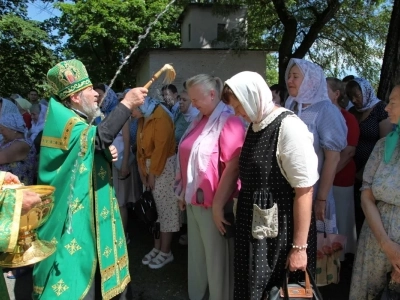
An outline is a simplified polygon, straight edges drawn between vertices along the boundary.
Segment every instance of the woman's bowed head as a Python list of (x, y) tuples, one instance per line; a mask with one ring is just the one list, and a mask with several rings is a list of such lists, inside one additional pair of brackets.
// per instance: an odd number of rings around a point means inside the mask
[(188, 95), (192, 102), (192, 106), (196, 108), (200, 111), (202, 115), (210, 116), (219, 102), (221, 94), (222, 86), (222, 82), (220, 78), (207, 75), (208, 74), (199, 74), (186, 82), (187, 90)]
[(346, 89), (346, 94), (358, 112), (362, 112), (366, 111), (376, 105), (380, 100), (376, 96), (373, 88), (369, 81), (363, 78), (355, 78), (348, 83), (347, 82)]
[[(255, 72), (245, 71), (237, 74), (225, 82), (225, 86), (223, 90), (222, 97), (223, 102), (229, 105), (234, 109), (237, 116), (240, 116), (249, 123), (258, 124), (264, 120), (268, 114), (269, 114), (273, 111), (275, 106), (272, 100), (272, 94), (267, 84), (261, 75)], [(239, 84), (239, 82), (246, 82), (246, 84)]]
[[(241, 187), (237, 203), (236, 218), (235, 257), (235, 286), (234, 299), (262, 299), (276, 282), (281, 282), (283, 268), (292, 271), (305, 270), (309, 265), (311, 272), (315, 272), (314, 262), (316, 241), (315, 221), (312, 217), (312, 188), (318, 179), (317, 165), (318, 160), (313, 147), (312, 137), (305, 124), (291, 111), (275, 105), (270, 89), (262, 76), (256, 72), (245, 71), (237, 74), (226, 81), (222, 95), (222, 101), (232, 107), (236, 114), (251, 124), (247, 131), (239, 160), (239, 168)], [(279, 229), (276, 235), (266, 236), (256, 240), (252, 238), (257, 228), (252, 221), (257, 210), (267, 210), (276, 205), (279, 217), (284, 215), (288, 218), (279, 220)], [(267, 222), (266, 227), (278, 225), (278, 215)], [(260, 275), (257, 270), (270, 270)], [(311, 259), (308, 264), (308, 255)], [(270, 170), (281, 170), (276, 172)]]

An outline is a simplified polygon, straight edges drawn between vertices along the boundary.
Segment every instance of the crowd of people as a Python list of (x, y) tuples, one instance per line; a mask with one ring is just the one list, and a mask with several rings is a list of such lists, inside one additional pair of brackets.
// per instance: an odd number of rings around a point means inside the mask
[[(16, 93), (0, 101), (0, 171), (25, 184), (48, 184), (56, 187), (54, 209), (49, 219), (39, 230), (40, 238), (55, 243), (56, 253), (34, 266), (33, 299), (52, 299), (57, 296), (67, 299), (125, 299), (129, 281), (128, 232), (128, 209), (138, 201), (144, 191), (151, 191), (156, 205), (159, 235), (154, 234), (154, 246), (142, 259), (142, 264), (157, 270), (174, 261), (171, 247), (174, 233), (181, 232), (182, 222), (188, 225), (179, 242), (188, 245), (188, 297), (193, 300), (267, 299), (272, 288), (281, 285), (289, 269), (291, 280), (302, 280), (306, 268), (316, 274), (317, 232), (345, 235), (347, 240), (341, 260), (354, 269), (349, 299), (373, 299), (385, 286), (388, 271), (393, 281), (400, 283), (400, 233), (397, 221), (400, 193), (397, 177), (399, 170), (400, 85), (393, 88), (388, 104), (377, 98), (370, 83), (364, 78), (349, 76), (341, 80), (325, 76), (321, 67), (304, 59), (290, 59), (285, 75), (286, 85), (269, 85), (259, 73), (244, 71), (223, 82), (218, 77), (202, 74), (188, 78), (180, 89), (171, 83), (160, 90), (160, 99), (148, 96), (146, 88), (131, 88), (117, 94), (104, 83), (92, 84), (83, 64), (77, 60), (62, 61), (49, 71), (47, 78), (55, 93), (48, 101), (40, 100), (36, 90), (30, 90), (28, 101)], [(16, 278), (20, 272), (9, 272), (9, 278)]]

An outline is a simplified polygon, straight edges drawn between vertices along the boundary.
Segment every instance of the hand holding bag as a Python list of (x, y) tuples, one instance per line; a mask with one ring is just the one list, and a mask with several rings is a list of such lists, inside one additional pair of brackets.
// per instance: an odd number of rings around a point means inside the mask
[(142, 193), (142, 194), (139, 200), (135, 203), (134, 208), (134, 210), (139, 219), (145, 223), (149, 228), (153, 227), (154, 223), (157, 221), (158, 217), (155, 201), (152, 194), (151, 190), (147, 190)]
[(305, 274), (305, 282), (303, 285), (302, 283), (288, 284), (289, 270), (285, 270), (285, 277), (283, 281), (282, 287), (273, 287), (268, 295), (268, 300), (282, 300), (280, 299), (289, 300), (300, 300), (309, 299), (322, 300), (322, 297), (316, 285), (311, 273), (307, 267)]
[(391, 272), (387, 273), (387, 280), (386, 284), (384, 288), (374, 299), (375, 300), (400, 300), (400, 283), (395, 282), (391, 280)]
[(154, 198), (150, 189), (146, 189), (142, 194), (140, 198), (134, 205), (134, 211), (138, 217), (147, 227), (149, 231), (153, 235), (155, 239), (160, 239), (160, 223), (156, 221), (158, 220), (158, 215)]

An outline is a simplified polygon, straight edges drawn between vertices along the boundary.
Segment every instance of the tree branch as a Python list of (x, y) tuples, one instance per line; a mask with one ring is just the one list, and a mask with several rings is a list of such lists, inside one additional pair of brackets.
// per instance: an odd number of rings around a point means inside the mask
[(293, 46), (295, 42), (297, 33), (297, 21), (293, 15), (288, 11), (284, 0), (272, 0), (274, 7), (279, 18), (284, 27), (284, 31), (282, 36), (281, 43), (279, 49), (279, 83), (283, 85), (284, 79), (284, 71), (290, 58), (292, 57), (292, 52)]
[(290, 11), (288, 11), (284, 1), (282, 0), (272, 0), (273, 4), (279, 19), (280, 19), (281, 23), (286, 27), (289, 27), (293, 25), (292, 22), (292, 20), (296, 21), (293, 15), (288, 12)]
[(94, 47), (93, 42), (92, 44), (92, 40), (88, 41), (90, 42), (90, 46), (92, 50), (99, 62), (103, 64), (104, 62), (98, 54)]
[(342, 4), (337, 0), (327, 0), (328, 4), (327, 8), (321, 13), (317, 17), (315, 21), (311, 26), (307, 34), (304, 38), (300, 45), (294, 53), (293, 57), (299, 58), (303, 58), (307, 53), (307, 52), (315, 41), (317, 39), (318, 35), (323, 28), (334, 16), (339, 9)]
[(337, 45), (338, 46), (343, 47), (343, 41), (339, 39), (336, 37), (332, 36), (320, 35), (318, 39), (319, 40), (322, 42), (324, 41), (322, 40), (327, 40)]

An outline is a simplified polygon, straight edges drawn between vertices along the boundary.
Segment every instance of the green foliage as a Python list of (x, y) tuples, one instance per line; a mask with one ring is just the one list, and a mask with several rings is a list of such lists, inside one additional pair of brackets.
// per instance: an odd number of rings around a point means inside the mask
[(278, 60), (277, 55), (273, 54), (267, 54), (266, 57), (266, 81), (270, 87), (274, 84), (278, 84), (279, 82), (279, 77)]
[(376, 3), (376, 6), (372, 5), (367, 10), (364, 3), (353, 3), (357, 1), (351, 1), (348, 6), (343, 4), (336, 17), (333, 18), (321, 32), (318, 39), (309, 52), (309, 58), (318, 63), (326, 70), (329, 76), (334, 76), (340, 78), (346, 75), (346, 70), (352, 69), (352, 72), (369, 80), (374, 86), (378, 85), (382, 59), (390, 20), (391, 7), (386, 4)]
[[(342, 77), (350, 72), (367, 78), (376, 86), (386, 39), (392, 1), (380, 0), (369, 1), (359, 0), (223, 0), (214, 2), (213, 10), (217, 14), (226, 15), (244, 5), (247, 7), (247, 22), (225, 37), (232, 49), (239, 52), (244, 48), (265, 50), (269, 53), (266, 58), (268, 83), (273, 84), (282, 81), (286, 63), (292, 57), (304, 57), (318, 63), (325, 69), (328, 76)], [(166, 6), (171, 0), (105, 0), (59, 1), (56, 5), (62, 12), (61, 17), (51, 18), (41, 23), (29, 21), (26, 16), (28, 0), (18, 0), (0, 1), (0, 65), (4, 77), (0, 85), (0, 93), (4, 95), (11, 92), (25, 91), (34, 85), (46, 89), (45, 73), (57, 60), (71, 58), (81, 59), (85, 64), (94, 82), (109, 82), (120, 64), (146, 30), (147, 27)], [(190, 0), (177, 0), (176, 4), (171, 7), (152, 28), (148, 37), (144, 39), (119, 76), (116, 90), (135, 83), (134, 72), (140, 65), (149, 49), (166, 49), (180, 46), (180, 26), (177, 22), (179, 15)], [(207, 0), (202, 5), (212, 5)], [(49, 3), (55, 0), (44, 0)]]
[[(163, 0), (152, 0), (148, 1), (138, 0), (90, 0), (86, 1), (76, 1), (76, 3), (62, 3), (58, 5), (62, 12), (59, 28), (61, 36), (68, 35), (68, 40), (62, 52), (66, 58), (74, 57), (83, 60), (93, 81), (104, 82), (109, 82), (126, 55), (130, 52), (131, 47), (135, 46), (139, 38), (145, 31), (147, 27), (165, 7), (169, 1)], [(173, 5), (152, 28), (147, 38), (142, 41), (138, 49), (123, 69), (119, 78), (119, 90), (124, 86), (134, 84), (133, 72), (139, 65), (144, 54), (151, 48), (165, 48), (178, 47), (180, 43), (180, 28), (176, 21), (183, 8)]]
[(6, 14), (11, 13), (15, 14), (19, 16), (26, 16), (27, 8), (27, 4), (28, 0), (14, 0), (10, 1), (4, 0), (0, 0), (0, 16), (2, 16)]
[(0, 82), (0, 95), (8, 96), (12, 93), (19, 93), (23, 95), (28, 92), (30, 88), (36, 87), (43, 92), (46, 85), (45, 81), (47, 72), (55, 62), (55, 57), (52, 51), (48, 46), (52, 43), (47, 33), (39, 27), (39, 22), (26, 20), (14, 14), (5, 14), (0, 20), (0, 68), (2, 71), (2, 79)]
[[(305, 1), (291, 0), (230, 0), (230, 4), (245, 4), (248, 10), (247, 32), (242, 31), (237, 34), (246, 39), (250, 49), (263, 49), (269, 51), (276, 51), (282, 60), (287, 62), (292, 57), (309, 59), (322, 66), (330, 76), (344, 76), (349, 70), (376, 83), (378, 78), (390, 16), (391, 6), (389, 1), (380, 0), (374, 1), (352, 0), (309, 0)], [(294, 23), (293, 36), (293, 41), (284, 37), (285, 29), (284, 22)], [(326, 20), (322, 18), (329, 9), (335, 10), (335, 2), (340, 8), (331, 16), (327, 14), (327, 23), (320, 29), (316, 29), (316, 25), (321, 24)], [(284, 12), (282, 17), (278, 13), (277, 8), (282, 8)], [(280, 66), (280, 73), (281, 79), (285, 69)], [(315, 38), (311, 35), (316, 31)]]

